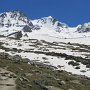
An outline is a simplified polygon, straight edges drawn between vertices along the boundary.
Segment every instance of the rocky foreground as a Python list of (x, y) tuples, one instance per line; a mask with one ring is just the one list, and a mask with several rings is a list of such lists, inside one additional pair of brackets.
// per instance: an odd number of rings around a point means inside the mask
[(70, 73), (64, 72), (66, 71), (59, 70), (55, 70), (55, 68), (51, 66), (45, 65), (41, 63), (32, 62), (29, 60), (24, 59), (17, 55), (16, 56), (12, 56), (6, 53), (0, 53), (0, 90), (90, 90), (90, 78), (83, 76), (73, 75)]

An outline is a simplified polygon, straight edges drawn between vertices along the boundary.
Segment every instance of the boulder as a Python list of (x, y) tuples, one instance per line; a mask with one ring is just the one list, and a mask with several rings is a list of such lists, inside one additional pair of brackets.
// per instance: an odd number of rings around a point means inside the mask
[(17, 55), (16, 55), (12, 57), (14, 58), (12, 59), (16, 62), (14, 63), (20, 63), (21, 60), (22, 62), (22, 60), (21, 56)]
[(28, 58), (24, 58), (23, 60), (22, 58), (22, 62), (27, 63), (30, 61)]

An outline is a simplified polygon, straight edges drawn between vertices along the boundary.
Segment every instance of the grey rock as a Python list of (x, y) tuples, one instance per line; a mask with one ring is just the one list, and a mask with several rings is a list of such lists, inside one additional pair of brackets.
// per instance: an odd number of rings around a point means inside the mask
[(30, 61), (28, 58), (24, 58), (23, 57), (22, 62), (27, 63)]
[(21, 60), (22, 62), (22, 60), (21, 56), (17, 55), (16, 55), (12, 57), (14, 58), (13, 59), (16, 63), (20, 63)]
[(31, 28), (32, 29), (30, 26), (26, 25), (25, 27), (24, 25), (23, 31), (26, 32), (32, 32)]

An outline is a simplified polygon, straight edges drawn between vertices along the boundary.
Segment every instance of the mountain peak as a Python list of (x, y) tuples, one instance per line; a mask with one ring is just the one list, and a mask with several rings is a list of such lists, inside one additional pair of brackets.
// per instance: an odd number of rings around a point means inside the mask
[(26, 25), (28, 27), (29, 25), (30, 30), (33, 26), (33, 25), (30, 19), (28, 19), (24, 13), (20, 11), (8, 11), (10, 12), (5, 12), (0, 14), (0, 28), (1, 30), (0, 31), (1, 35), (7, 36), (8, 35), (18, 31), (23, 30), (23, 29)]
[(47, 18), (54, 18), (52, 16), (48, 16)]
[(28, 24), (29, 26), (31, 24), (30, 19), (28, 19), (26, 15), (22, 12), (17, 10), (18, 11), (11, 11), (5, 12), (0, 14), (0, 27), (5, 26), (3, 25), (7, 26), (8, 23), (11, 23), (11, 27), (13, 25), (19, 25), (20, 26)]

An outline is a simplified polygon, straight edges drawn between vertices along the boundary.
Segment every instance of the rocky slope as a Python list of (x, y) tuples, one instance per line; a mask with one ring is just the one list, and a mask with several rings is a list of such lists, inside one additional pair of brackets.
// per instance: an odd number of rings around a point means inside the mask
[[(86, 23), (82, 25), (80, 25), (76, 27), (69, 27), (69, 26), (65, 24), (60, 22), (54, 18), (50, 16), (35, 20), (31, 20), (26, 17), (22, 12), (18, 11), (10, 11), (12, 12), (7, 12), (0, 14), (0, 66), (1, 70), (0, 77), (1, 79), (7, 77), (6, 83), (2, 80), (0, 80), (0, 87), (4, 87), (5, 85), (5, 89), (10, 88), (14, 88), (18, 90), (89, 90), (90, 88), (90, 32), (89, 27), (90, 29), (90, 23)], [(10, 73), (7, 74), (6, 75), (6, 71), (9, 71), (13, 73), (18, 77), (15, 78), (10, 76)], [(12, 84), (7, 81), (9, 80), (13, 81), (13, 85), (10, 85)], [(2, 73), (2, 69), (5, 72)], [(9, 75), (10, 77), (6, 76)], [(4, 74), (4, 76), (1, 75)]]
[[(48, 66), (43, 64), (32, 62), (34, 63), (26, 64), (29, 62), (22, 62), (23, 60), (23, 58), (19, 56), (13, 56), (13, 57), (6, 53), (0, 53), (0, 56), (2, 56), (2, 58), (0, 58), (0, 90), (89, 90), (90, 88), (90, 78), (88, 78), (84, 76), (73, 75), (70, 73), (64, 72), (66, 71), (59, 70), (55, 70), (49, 66), (47, 67)], [(17, 57), (20, 58), (20, 62), (19, 59), (17, 61)], [(14, 60), (11, 59), (14, 58)]]

